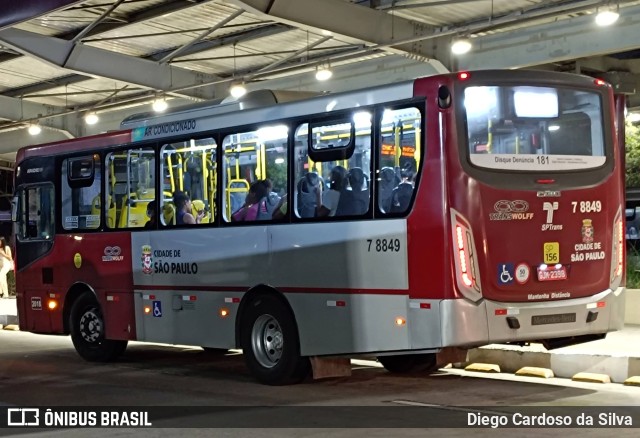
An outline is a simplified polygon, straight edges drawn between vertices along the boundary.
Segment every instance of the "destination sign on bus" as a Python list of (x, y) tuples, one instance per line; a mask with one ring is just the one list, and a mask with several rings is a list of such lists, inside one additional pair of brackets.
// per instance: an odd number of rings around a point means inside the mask
[[(392, 145), (383, 144), (381, 147), (381, 155), (396, 155), (396, 146)], [(406, 146), (402, 146), (401, 151), (402, 149), (401, 155), (405, 157), (409, 157), (413, 158), (415, 155), (415, 151), (412, 147)]]

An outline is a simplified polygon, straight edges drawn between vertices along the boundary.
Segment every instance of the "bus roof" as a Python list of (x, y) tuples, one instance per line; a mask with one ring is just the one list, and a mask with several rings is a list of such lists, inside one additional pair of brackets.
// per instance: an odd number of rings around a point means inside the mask
[(17, 164), (28, 158), (39, 156), (52, 156), (65, 153), (87, 150), (88, 148), (102, 147), (130, 143), (131, 141), (131, 130), (120, 130), (91, 136), (75, 138), (71, 139), (54, 142), (23, 147), (17, 152), (16, 159)]
[[(412, 98), (414, 89), (414, 81), (405, 81), (398, 83), (341, 93), (320, 95), (309, 99), (308, 93), (302, 96), (304, 100), (287, 99), (284, 104), (278, 97), (279, 91), (260, 90), (250, 93), (243, 98), (236, 101), (215, 104), (190, 106), (186, 109), (179, 108), (173, 112), (160, 115), (146, 113), (132, 116), (124, 120), (120, 127), (132, 129), (133, 141), (162, 138), (181, 134), (194, 133), (242, 125), (292, 118), (307, 114), (319, 114), (389, 102), (399, 101)], [(266, 93), (275, 94), (269, 98)]]

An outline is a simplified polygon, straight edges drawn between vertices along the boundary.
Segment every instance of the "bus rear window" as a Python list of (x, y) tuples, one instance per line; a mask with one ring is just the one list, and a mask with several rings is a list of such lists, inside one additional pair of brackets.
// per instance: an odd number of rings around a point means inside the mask
[(588, 169), (602, 166), (606, 162), (601, 103), (599, 95), (593, 92), (571, 89), (528, 86), (469, 86), (464, 91), (470, 164), (485, 168), (514, 171), (559, 171)]

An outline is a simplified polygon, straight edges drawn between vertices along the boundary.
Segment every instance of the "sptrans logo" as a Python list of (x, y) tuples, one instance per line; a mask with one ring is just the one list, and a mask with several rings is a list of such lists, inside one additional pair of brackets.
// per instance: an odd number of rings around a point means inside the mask
[(141, 257), (142, 265), (142, 272), (145, 274), (152, 274), (152, 247), (149, 245), (142, 245), (142, 253)]

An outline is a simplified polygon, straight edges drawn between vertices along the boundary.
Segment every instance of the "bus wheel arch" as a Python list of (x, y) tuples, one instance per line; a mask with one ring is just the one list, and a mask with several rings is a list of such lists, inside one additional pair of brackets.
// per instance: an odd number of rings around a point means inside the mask
[(279, 291), (267, 286), (257, 286), (246, 293), (239, 307), (236, 325), (239, 346), (243, 349), (246, 364), (252, 375), (262, 383), (270, 385), (280, 385), (296, 383), (302, 380), (309, 374), (310, 368), (309, 358), (300, 356), (300, 341), (297, 322), (292, 309), (285, 297)]
[(87, 293), (93, 294), (93, 295), (97, 301), (97, 297), (94, 290), (88, 285), (84, 283), (74, 283), (68, 291), (65, 297), (65, 301), (63, 307), (63, 326), (65, 334), (70, 334), (70, 323), (71, 309), (74, 303), (82, 294)]
[(68, 326), (73, 344), (78, 354), (84, 359), (91, 362), (108, 362), (114, 360), (123, 353), (127, 345), (127, 340), (111, 340), (105, 338), (105, 323), (104, 318), (100, 304), (94, 292), (90, 288), (86, 288), (76, 296), (74, 300), (68, 303), (71, 304), (68, 314)]

